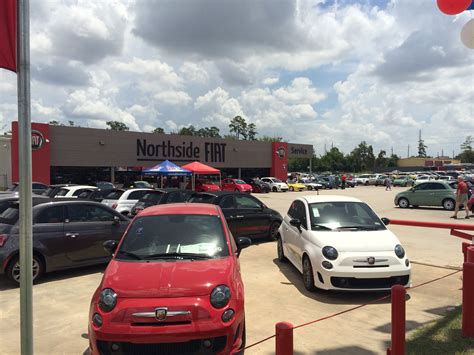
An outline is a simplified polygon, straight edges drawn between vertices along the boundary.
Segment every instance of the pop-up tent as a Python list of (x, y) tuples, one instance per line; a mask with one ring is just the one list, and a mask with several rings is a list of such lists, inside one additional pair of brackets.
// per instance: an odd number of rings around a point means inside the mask
[[(173, 163), (166, 159), (165, 161), (155, 166), (148, 169), (143, 170), (143, 174), (150, 176), (190, 176), (194, 174), (191, 171), (183, 168)], [(163, 187), (163, 179), (161, 179), (161, 187)]]
[(214, 168), (206, 165), (197, 161), (190, 163), (183, 166), (181, 167), (184, 169), (191, 171), (193, 175), (192, 182), (192, 188), (194, 191), (195, 185), (195, 176), (198, 175), (205, 175), (218, 174), (219, 176), (219, 183), (220, 185), (221, 178), (221, 174), (220, 170)]

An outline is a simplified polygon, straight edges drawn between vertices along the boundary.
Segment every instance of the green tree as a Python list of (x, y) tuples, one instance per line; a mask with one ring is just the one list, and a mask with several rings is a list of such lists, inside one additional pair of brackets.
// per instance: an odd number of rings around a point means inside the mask
[(264, 142), (282, 142), (283, 140), (283, 138), (278, 136), (273, 136), (275, 137), (265, 135), (264, 136), (258, 137), (256, 140)]
[(397, 167), (398, 163), (398, 161), (400, 158), (398, 155), (394, 154), (393, 154), (388, 158), (387, 163), (387, 167)]
[(196, 135), (201, 137), (220, 138), (220, 132), (219, 128), (218, 128), (214, 126), (210, 127), (206, 127), (202, 128), (197, 131), (196, 130)]
[(418, 157), (427, 157), (427, 153), (426, 151), (427, 147), (424, 143), (424, 140), (420, 138), (418, 142)]
[(461, 149), (463, 150), (456, 158), (460, 160), (464, 163), (474, 163), (474, 158), (473, 143), (474, 141), (472, 136), (467, 136), (465, 141), (461, 144)]
[(71, 120), (68, 121), (69, 126), (72, 126), (70, 127), (75, 126), (75, 122)]
[(363, 141), (350, 153), (348, 158), (350, 167), (354, 172), (358, 172), (363, 171), (372, 170), (375, 164), (375, 158), (372, 145), (368, 145), (365, 141)]
[(343, 153), (336, 147), (333, 147), (323, 155), (320, 160), (318, 170), (325, 171), (340, 171), (347, 170), (347, 163)]
[(247, 139), (250, 140), (256, 140), (257, 131), (256, 130), (256, 125), (254, 123), (250, 123), (247, 128)]
[(129, 131), (129, 128), (125, 123), (117, 121), (109, 121), (105, 124), (110, 127), (108, 129), (116, 131)]
[(467, 136), (465, 141), (461, 144), (461, 150), (464, 151), (472, 151), (472, 147), (474, 140), (472, 136)]
[(192, 125), (191, 125), (187, 127), (182, 127), (178, 132), (179, 135), (191, 136), (195, 136), (197, 133), (196, 128)]
[(381, 150), (378, 155), (375, 161), (375, 166), (380, 167), (387, 167), (388, 163), (388, 158), (386, 158), (386, 152), (385, 150)]
[(240, 116), (235, 116), (231, 121), (229, 125), (229, 129), (231, 133), (234, 133), (237, 140), (241, 137), (243, 138), (241, 139), (247, 139), (247, 124), (245, 120), (245, 119)]
[(51, 120), (50, 122), (49, 120), (49, 125), (55, 126), (59, 126), (62, 125), (59, 121), (55, 120)]
[(163, 128), (159, 127), (155, 128), (152, 132), (153, 133), (160, 134), (164, 134), (165, 132)]

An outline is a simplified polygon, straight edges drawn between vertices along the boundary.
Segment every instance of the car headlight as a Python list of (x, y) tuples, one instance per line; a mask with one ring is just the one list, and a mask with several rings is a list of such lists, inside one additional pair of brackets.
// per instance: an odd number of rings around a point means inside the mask
[(220, 285), (216, 287), (215, 287), (211, 293), (210, 301), (213, 307), (218, 308), (222, 308), (226, 306), (228, 304), (231, 297), (231, 292), (229, 288), (225, 285)]
[(330, 260), (336, 260), (338, 256), (338, 254), (337, 250), (333, 247), (329, 246), (325, 246), (322, 250), (323, 256)]
[(396, 245), (394, 250), (396, 255), (401, 259), (404, 258), (405, 254), (404, 248), (400, 245), (398, 245), (400, 244)]
[(113, 289), (107, 288), (102, 290), (100, 294), (99, 305), (100, 309), (104, 311), (105, 312), (110, 312), (115, 307), (117, 300), (117, 295)]

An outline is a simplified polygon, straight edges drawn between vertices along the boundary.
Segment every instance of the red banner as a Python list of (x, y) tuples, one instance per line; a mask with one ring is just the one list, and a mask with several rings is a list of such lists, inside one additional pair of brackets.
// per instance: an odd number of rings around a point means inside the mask
[(16, 27), (17, 17), (16, 0), (0, 0), (0, 68), (4, 68), (16, 72)]

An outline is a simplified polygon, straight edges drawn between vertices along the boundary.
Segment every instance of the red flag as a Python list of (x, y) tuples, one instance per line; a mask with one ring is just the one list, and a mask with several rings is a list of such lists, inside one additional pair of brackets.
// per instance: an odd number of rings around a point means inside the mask
[(16, 12), (17, 12), (16, 5), (17, 0), (0, 0), (0, 68), (4, 68), (16, 72), (16, 25), (17, 21)]

